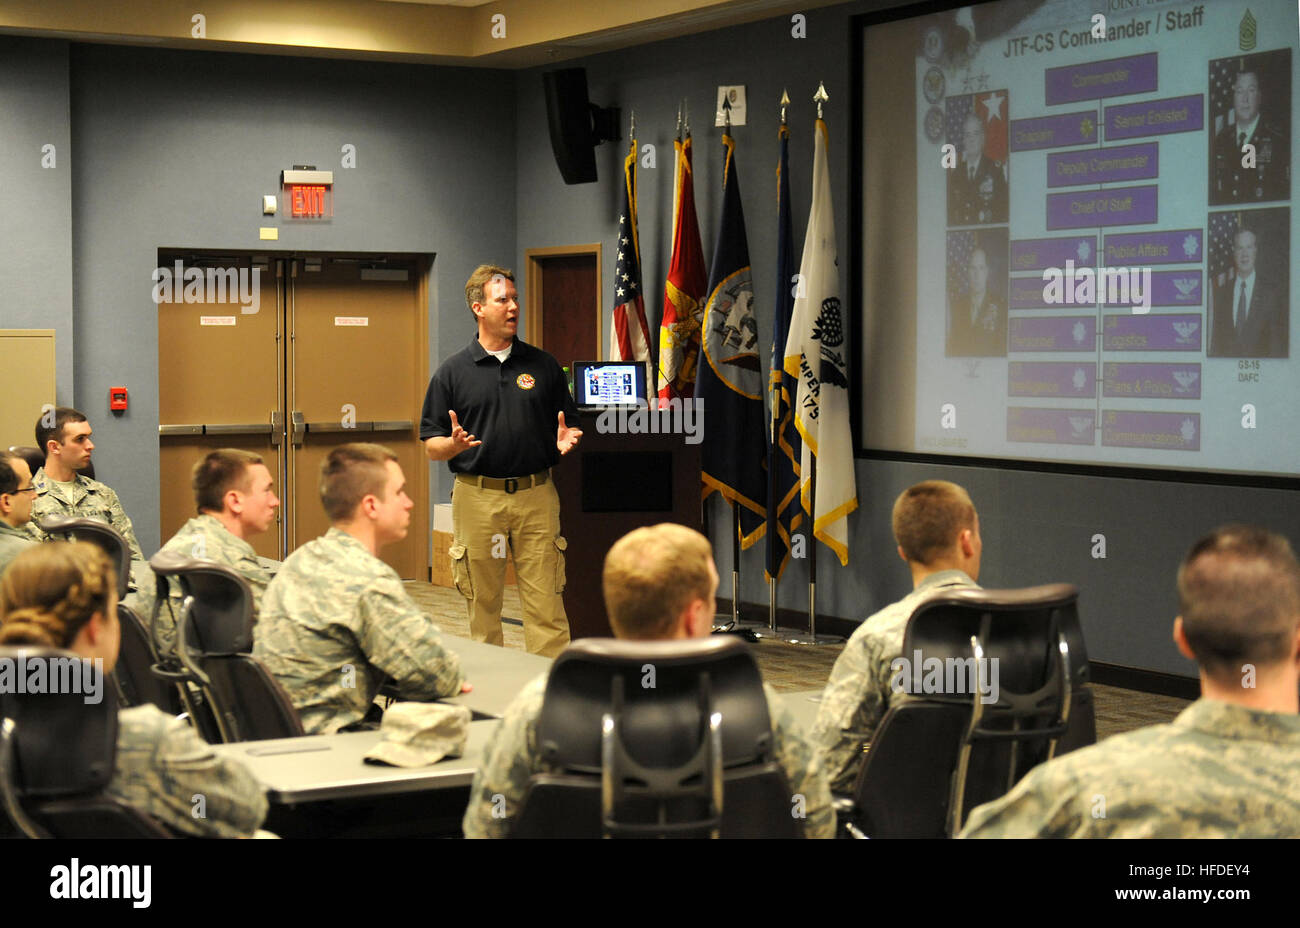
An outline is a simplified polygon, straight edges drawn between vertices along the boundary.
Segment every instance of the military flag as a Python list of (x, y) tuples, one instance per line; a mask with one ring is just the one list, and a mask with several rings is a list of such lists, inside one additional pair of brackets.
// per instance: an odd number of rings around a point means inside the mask
[[(815, 130), (813, 197), (801, 262), (799, 284), (785, 350), (784, 370), (799, 380), (794, 410), (795, 424), (802, 439), (800, 490), (802, 507), (813, 517), (814, 535), (834, 551), (844, 566), (848, 561), (848, 516), (857, 506), (849, 411), (848, 346), (847, 323), (840, 302), (835, 229), (827, 159), (828, 131), (823, 119), (817, 118)], [(814, 457), (816, 461), (815, 513), (811, 485)]]
[(784, 354), (790, 326), (794, 296), (792, 241), (792, 214), (789, 187), (788, 149), (789, 127), (782, 124), (779, 131), (780, 151), (777, 173), (778, 187), (778, 237), (775, 305), (768, 386), (770, 427), (767, 431), (767, 550), (766, 573), (769, 580), (780, 577), (789, 560), (791, 549), (791, 537), (803, 523), (798, 500), (802, 443), (794, 423), (793, 402), (797, 392), (797, 379), (784, 371)]
[(707, 280), (694, 201), (690, 134), (688, 130), (677, 154), (675, 177), (675, 210), (672, 252), (665, 288), (660, 340), (657, 391), (661, 400), (693, 397), (699, 357), (702, 319)]
[(708, 284), (702, 329), (703, 360), (699, 365), (696, 394), (704, 403), (705, 425), (701, 454), (704, 497), (718, 491), (730, 503), (739, 505), (741, 547), (748, 548), (763, 536), (766, 529), (764, 504), (765, 477), (763, 472), (766, 427), (757, 323), (754, 315), (752, 276), (732, 136), (723, 134), (723, 204)]
[(624, 179), (616, 246), (617, 255), (614, 288), (614, 306), (610, 340), (609, 359), (616, 361), (637, 361), (648, 362), (650, 358), (648, 325), (645, 313), (641, 276), (637, 214), (636, 170), (637, 144), (633, 137), (625, 162)]

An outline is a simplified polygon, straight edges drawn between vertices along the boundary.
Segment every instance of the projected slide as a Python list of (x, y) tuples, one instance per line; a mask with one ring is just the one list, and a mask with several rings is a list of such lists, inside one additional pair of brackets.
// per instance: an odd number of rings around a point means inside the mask
[[(883, 357), (891, 377), (907, 381), (910, 409), (881, 397), (879, 380), (864, 376), (862, 427), (865, 447), (973, 456), (1281, 475), (1300, 474), (1300, 350), (1292, 344), (1299, 283), (1290, 272), (1299, 239), (1291, 205), (1298, 7), (1293, 0), (1174, 2), (1118, 0), (1095, 4), (1006, 0), (962, 10), (886, 23), (864, 29), (863, 366)], [(909, 125), (915, 183), (890, 174), (882, 141)], [(890, 80), (910, 83), (905, 94), (884, 93)]]

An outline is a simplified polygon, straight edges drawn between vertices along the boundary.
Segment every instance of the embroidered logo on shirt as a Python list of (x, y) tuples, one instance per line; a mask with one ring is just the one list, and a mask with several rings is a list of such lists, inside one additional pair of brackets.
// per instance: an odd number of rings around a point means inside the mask
[(518, 376), (516, 380), (517, 385), (522, 389), (526, 390), (530, 390), (534, 388), (536, 382), (533, 376), (525, 373)]

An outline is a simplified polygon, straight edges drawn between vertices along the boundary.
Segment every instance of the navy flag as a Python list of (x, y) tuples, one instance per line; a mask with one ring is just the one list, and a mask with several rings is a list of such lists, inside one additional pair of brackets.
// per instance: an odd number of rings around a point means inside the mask
[(769, 427), (766, 431), (768, 449), (767, 532), (767, 578), (780, 577), (790, 558), (792, 537), (802, 524), (802, 511), (799, 501), (801, 440), (794, 424), (792, 404), (797, 391), (796, 379), (784, 371), (784, 350), (788, 335), (794, 300), (794, 264), (792, 252), (792, 218), (789, 187), (788, 151), (789, 131), (785, 124), (780, 129), (780, 154), (777, 172), (778, 188), (778, 238), (775, 306), (769, 382)]
[(748, 548), (763, 536), (766, 529), (764, 499), (765, 486), (764, 465), (766, 423), (757, 325), (753, 310), (753, 285), (734, 152), (734, 139), (724, 133), (723, 205), (707, 291), (703, 323), (702, 352), (705, 360), (699, 365), (696, 393), (704, 402), (704, 434), (702, 452), (703, 496), (719, 491), (730, 503), (739, 503), (741, 547)]

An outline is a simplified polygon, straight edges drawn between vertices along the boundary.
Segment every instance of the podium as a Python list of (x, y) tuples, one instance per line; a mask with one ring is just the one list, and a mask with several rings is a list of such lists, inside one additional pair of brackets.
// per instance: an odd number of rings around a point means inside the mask
[(563, 457), (552, 472), (560, 501), (562, 533), (567, 540), (565, 606), (572, 638), (613, 635), (603, 603), (601, 579), (605, 555), (619, 537), (638, 527), (672, 521), (702, 531), (700, 444), (686, 444), (686, 435), (678, 433), (654, 433), (600, 432), (597, 427), (599, 413), (583, 412), (583, 437), (577, 448)]

